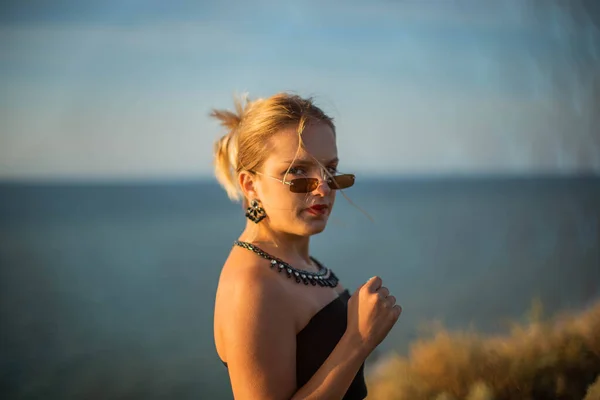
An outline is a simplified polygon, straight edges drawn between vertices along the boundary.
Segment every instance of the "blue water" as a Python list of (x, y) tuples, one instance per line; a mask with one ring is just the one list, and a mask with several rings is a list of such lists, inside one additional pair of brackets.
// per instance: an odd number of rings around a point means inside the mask
[[(230, 203), (223, 191), (213, 182), (159, 184), (0, 184), (0, 353), (0, 388), (3, 399), (83, 399), (130, 398), (231, 399), (226, 372), (215, 354), (212, 333), (212, 316), (215, 289), (222, 263), (245, 222), (240, 205)], [(600, 177), (519, 179), (495, 178), (440, 180), (361, 180), (345, 193), (374, 219), (373, 223), (340, 195), (327, 230), (313, 239), (312, 254), (336, 272), (343, 284), (351, 289), (378, 273), (405, 309), (399, 322), (368, 362), (392, 349), (405, 354), (409, 342), (418, 336), (421, 323), (437, 319), (453, 329), (473, 324), (482, 331), (506, 330), (506, 319), (523, 319), (534, 297), (540, 297), (548, 314), (565, 309), (582, 309), (600, 296)]]

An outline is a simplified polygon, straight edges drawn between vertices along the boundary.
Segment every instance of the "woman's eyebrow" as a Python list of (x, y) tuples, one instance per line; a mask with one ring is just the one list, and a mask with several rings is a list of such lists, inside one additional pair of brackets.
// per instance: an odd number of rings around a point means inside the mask
[[(302, 159), (298, 158), (294, 160), (293, 159), (291, 160), (281, 161), (281, 164), (289, 164), (293, 163), (300, 164), (312, 164), (315, 162), (311, 159)], [(330, 164), (334, 163), (339, 162), (339, 159), (340, 158), (336, 157), (324, 163), (325, 164)]]

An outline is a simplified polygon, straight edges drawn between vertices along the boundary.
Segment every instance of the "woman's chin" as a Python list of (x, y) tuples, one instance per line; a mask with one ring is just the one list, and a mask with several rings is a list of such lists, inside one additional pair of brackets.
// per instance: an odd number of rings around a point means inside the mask
[(307, 235), (312, 235), (320, 233), (324, 231), (326, 227), (327, 223), (327, 218), (322, 218), (324, 219), (317, 219), (305, 222), (305, 226), (304, 229), (307, 233)]

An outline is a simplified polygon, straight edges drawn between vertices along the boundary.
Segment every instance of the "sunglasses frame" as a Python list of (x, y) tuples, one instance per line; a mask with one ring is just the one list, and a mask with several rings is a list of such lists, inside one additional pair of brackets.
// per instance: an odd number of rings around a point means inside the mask
[[(265, 176), (278, 181), (289, 186), (292, 193), (309, 193), (317, 189), (322, 181), (326, 182), (331, 190), (339, 190), (348, 188), (354, 185), (355, 178), (355, 174), (342, 174), (330, 176), (325, 176), (321, 179), (311, 177), (297, 178), (287, 181), (268, 175), (262, 173), (257, 171), (250, 171), (264, 176)], [(348, 186), (342, 188), (338, 187), (332, 187), (335, 185), (334, 181), (336, 177), (350, 177), (352, 180), (352, 184)], [(295, 181), (298, 185), (300, 181), (301, 182), (306, 182), (306, 185), (308, 188), (311, 183), (316, 181), (316, 185), (312, 190), (298, 191), (294, 191), (293, 188), (295, 185)]]

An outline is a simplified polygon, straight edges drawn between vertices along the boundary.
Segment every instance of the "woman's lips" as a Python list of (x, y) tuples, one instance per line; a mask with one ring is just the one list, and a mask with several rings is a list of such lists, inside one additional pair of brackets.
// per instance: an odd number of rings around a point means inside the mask
[(327, 212), (328, 208), (328, 206), (326, 205), (315, 205), (311, 207), (306, 209), (308, 211), (313, 214), (317, 214), (316, 215), (320, 214), (324, 214)]

